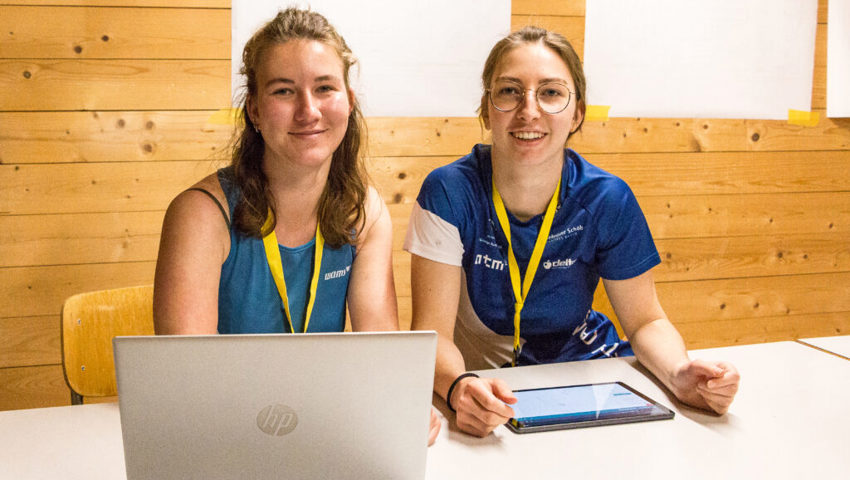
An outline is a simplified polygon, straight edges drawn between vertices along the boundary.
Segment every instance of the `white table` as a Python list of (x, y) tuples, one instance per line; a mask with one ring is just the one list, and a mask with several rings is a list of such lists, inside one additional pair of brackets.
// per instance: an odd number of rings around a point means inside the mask
[(837, 336), (813, 338), (799, 339), (798, 341), (824, 350), (841, 356), (847, 359), (850, 359), (850, 335), (846, 335), (842, 336)]
[[(501, 426), (484, 440), (472, 437), (449, 427), (446, 419), (436, 444), (428, 450), (427, 479), (577, 478), (590, 479), (620, 476), (632, 479), (702, 478), (709, 479), (748, 478), (790, 479), (811, 478), (849, 478), (850, 460), (844, 441), (850, 426), (850, 362), (792, 341), (691, 352), (692, 357), (726, 359), (736, 364), (743, 378), (740, 392), (728, 415), (718, 417), (682, 406), (670, 398), (633, 359), (613, 359), (496, 370), (486, 372), (507, 380), (513, 389), (620, 380), (677, 411), (673, 420), (518, 435)], [(79, 406), (0, 412), (0, 479), (125, 479), (118, 404), (94, 404)]]
[(95, 404), (0, 412), (0, 479), (21, 479), (108, 480), (126, 478), (118, 403)]
[(428, 478), (570, 478), (588, 479), (619, 477), (633, 479), (703, 478), (707, 479), (758, 478), (769, 479), (850, 478), (850, 456), (845, 443), (850, 427), (850, 362), (794, 342), (780, 342), (691, 352), (691, 358), (724, 359), (735, 364), (742, 376), (740, 391), (729, 412), (720, 417), (689, 408), (673, 400), (634, 360), (612, 359), (497, 370), (485, 372), (506, 380), (513, 389), (607, 381), (622, 381), (673, 409), (677, 416), (671, 420), (519, 435), (501, 426), (490, 437), (479, 439), (463, 434), (445, 424), (436, 444), (428, 452)]

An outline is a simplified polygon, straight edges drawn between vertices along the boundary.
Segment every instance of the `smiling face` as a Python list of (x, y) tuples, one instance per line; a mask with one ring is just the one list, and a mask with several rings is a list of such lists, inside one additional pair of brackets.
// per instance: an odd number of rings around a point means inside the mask
[(349, 116), (352, 110), (353, 98), (350, 89), (346, 86), (342, 59), (331, 46), (312, 40), (295, 39), (270, 47), (264, 54), (261, 64), (257, 70), (257, 92), (248, 99), (248, 112), (252, 122), (261, 132), (265, 145), (264, 162), (279, 160), (291, 164), (315, 167), (329, 163), (333, 154), (345, 135)]
[(577, 92), (572, 76), (565, 62), (556, 52), (539, 42), (523, 44), (505, 53), (497, 65), (488, 88), (495, 89), (491, 95), (497, 94), (496, 88), (500, 85), (515, 85), (524, 90), (524, 98), (516, 109), (506, 112), (496, 109), (491, 102), (487, 102), (487, 114), (484, 125), (492, 131), (493, 157), (526, 165), (534, 165), (549, 162), (560, 162), (568, 136), (581, 125), (582, 115), (574, 94), (567, 108), (557, 114), (547, 114), (542, 111), (535, 98), (540, 85), (553, 82), (567, 86), (570, 91)]

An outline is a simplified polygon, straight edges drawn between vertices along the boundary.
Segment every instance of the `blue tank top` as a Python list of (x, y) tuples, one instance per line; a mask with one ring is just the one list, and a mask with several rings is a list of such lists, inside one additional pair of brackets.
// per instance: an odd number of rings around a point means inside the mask
[[(262, 239), (242, 235), (231, 225), (230, 232), (230, 252), (222, 267), (219, 290), (218, 309), (219, 313), (218, 332), (222, 334), (233, 333), (290, 333), (289, 325), (286, 321), (281, 299), (268, 266)], [(315, 303), (308, 328), (309, 332), (338, 332), (344, 329), (347, 291), (355, 249), (352, 245), (347, 244), (337, 249), (324, 246)], [(286, 284), (292, 321), (296, 332), (303, 332), (305, 310), (308, 298), (315, 244), (315, 238), (303, 245), (293, 248), (279, 246)], [(232, 166), (218, 171), (218, 178), (227, 200), (231, 219), (235, 207), (241, 198), (241, 193), (234, 181)]]

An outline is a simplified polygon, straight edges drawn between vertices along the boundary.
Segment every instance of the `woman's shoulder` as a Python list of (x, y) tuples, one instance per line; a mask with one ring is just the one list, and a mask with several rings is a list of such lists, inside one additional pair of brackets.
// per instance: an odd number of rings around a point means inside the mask
[(193, 223), (197, 222), (204, 223), (217, 220), (225, 224), (229, 222), (228, 202), (217, 173), (213, 173), (202, 179), (176, 196), (169, 205), (168, 212), (173, 216), (177, 216), (182, 223), (189, 222)]
[(476, 190), (483, 186), (483, 175), (485, 170), (489, 171), (489, 150), (485, 150), (487, 146), (477, 145), (471, 153), (452, 162), (433, 169), (426, 177), (423, 183), (421, 192), (426, 195), (435, 189), (441, 192), (460, 192), (468, 190)]
[(567, 154), (570, 160), (569, 187), (575, 193), (587, 193), (594, 194), (610, 192), (621, 192), (630, 191), (630, 188), (626, 182), (618, 176), (590, 162), (574, 151), (568, 149)]
[(486, 162), (488, 165), (490, 160), (489, 150), (487, 145), (476, 145), (472, 152), (452, 162), (436, 168), (429, 173), (425, 180), (448, 182), (467, 182), (474, 181), (479, 175), (482, 169), (482, 164)]
[(357, 228), (355, 239), (355, 246), (359, 246), (374, 233), (386, 230), (386, 225), (390, 228), (389, 232), (391, 233), (391, 221), (388, 207), (377, 189), (371, 185), (367, 185), (364, 203), (364, 210), (362, 222)]

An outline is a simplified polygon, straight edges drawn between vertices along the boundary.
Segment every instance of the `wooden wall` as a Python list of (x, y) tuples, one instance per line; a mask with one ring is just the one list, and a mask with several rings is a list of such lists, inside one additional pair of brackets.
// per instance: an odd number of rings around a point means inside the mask
[[(68, 392), (62, 376), (59, 340), (59, 314), (63, 300), (76, 292), (151, 283), (163, 211), (173, 195), (220, 165), (231, 128), (214, 115), (230, 103), (230, 0), (31, 0), (0, 4), (0, 410), (69, 404)], [(821, 120), (816, 127), (801, 127), (782, 121), (629, 118), (587, 123), (571, 145), (594, 163), (622, 177), (632, 186), (648, 218), (664, 262), (655, 270), (661, 301), (691, 348), (848, 333), (850, 322), (850, 119), (825, 119), (826, 1), (821, 0), (812, 99)], [(409, 257), (401, 248), (408, 215), (422, 179), (432, 169), (465, 154), (483, 135), (472, 111), (469, 118), (370, 118), (370, 171), (391, 209), (395, 225), (396, 281), (403, 326), (410, 322)], [(513, 26), (535, 23), (562, 32), (583, 51), (584, 1), (513, 0)]]

